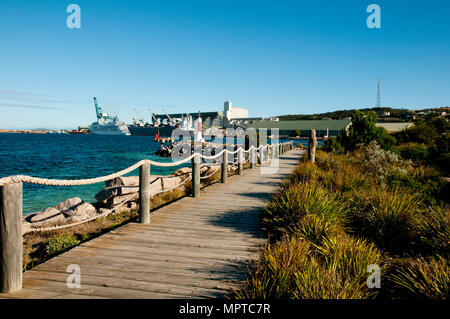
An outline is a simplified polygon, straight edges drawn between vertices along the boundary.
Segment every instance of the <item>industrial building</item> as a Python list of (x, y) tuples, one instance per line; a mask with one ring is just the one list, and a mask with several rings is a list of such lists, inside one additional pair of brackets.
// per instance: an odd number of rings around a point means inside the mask
[(279, 137), (286, 136), (291, 136), (293, 132), (297, 130), (300, 132), (300, 136), (305, 137), (309, 136), (311, 130), (314, 129), (316, 130), (316, 136), (321, 137), (330, 137), (339, 135), (344, 128), (346, 131), (351, 124), (351, 119), (345, 119), (343, 120), (304, 120), (282, 121), (260, 121), (253, 123), (250, 127), (257, 129), (265, 128), (269, 130), (275, 128), (279, 128)]
[[(233, 106), (231, 101), (225, 101), (223, 111), (213, 112), (202, 112), (190, 113), (191, 116), (195, 118), (200, 115), (202, 119), (204, 129), (213, 128), (224, 128), (235, 127), (239, 126), (244, 128), (254, 122), (264, 119), (261, 117), (248, 118), (248, 109)], [(182, 118), (188, 114), (174, 113), (172, 114), (154, 114), (155, 118), (160, 120), (162, 124), (163, 123), (168, 122), (172, 119), (174, 119), (174, 122), (181, 121), (181, 117)]]
[(385, 128), (388, 132), (389, 133), (398, 132), (409, 128), (415, 125), (413, 124), (415, 123), (405, 122), (399, 122), (395, 123), (376, 123), (376, 126)]

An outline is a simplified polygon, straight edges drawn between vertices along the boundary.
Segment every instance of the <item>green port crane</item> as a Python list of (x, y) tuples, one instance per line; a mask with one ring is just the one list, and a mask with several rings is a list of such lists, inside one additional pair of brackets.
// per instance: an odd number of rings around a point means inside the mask
[(96, 112), (97, 120), (99, 120), (102, 116), (103, 110), (98, 105), (96, 97), (92, 98), (94, 99), (94, 103)]

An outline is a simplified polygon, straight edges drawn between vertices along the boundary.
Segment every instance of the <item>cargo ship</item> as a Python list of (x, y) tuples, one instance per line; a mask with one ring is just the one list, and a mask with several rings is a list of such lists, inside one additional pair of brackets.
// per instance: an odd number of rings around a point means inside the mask
[(128, 125), (128, 129), (131, 135), (140, 136), (158, 136), (163, 138), (167, 138), (172, 137), (173, 131), (177, 129), (181, 129), (185, 131), (189, 131), (193, 130), (193, 123), (192, 116), (189, 115), (183, 116), (180, 118), (172, 118), (166, 111), (166, 118), (157, 117), (149, 110), (152, 116), (152, 123), (146, 122), (139, 114), (136, 109), (136, 114), (137, 112), (139, 118), (133, 117), (133, 124)]

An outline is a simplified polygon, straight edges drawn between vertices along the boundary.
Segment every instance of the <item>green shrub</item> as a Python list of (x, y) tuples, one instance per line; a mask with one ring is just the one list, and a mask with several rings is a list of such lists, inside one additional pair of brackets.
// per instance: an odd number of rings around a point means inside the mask
[(393, 187), (400, 188), (411, 193), (417, 193), (426, 206), (441, 204), (441, 202), (448, 202), (450, 197), (448, 183), (441, 177), (439, 172), (433, 168), (421, 166), (417, 166), (409, 170), (408, 174), (392, 171), (387, 177), (387, 184)]
[(410, 267), (398, 271), (393, 277), (392, 281), (402, 287), (407, 289), (410, 293), (410, 297), (414, 297), (436, 299), (448, 299), (450, 296), (450, 270), (449, 259), (438, 256), (427, 261), (423, 259), (420, 259), (412, 263)]
[(345, 151), (345, 149), (343, 145), (339, 142), (337, 138), (330, 138), (326, 140), (325, 139), (324, 145), (322, 148), (323, 151), (328, 152), (332, 152), (338, 154), (343, 154)]
[(400, 159), (398, 155), (390, 151), (383, 150), (379, 144), (375, 141), (371, 141), (367, 146), (362, 146), (358, 151), (356, 163), (360, 165), (362, 170), (363, 170), (379, 181), (382, 185), (386, 185), (386, 180), (391, 174), (406, 175), (408, 170), (412, 168), (412, 162)]
[(423, 144), (416, 143), (410, 142), (410, 143), (398, 145), (397, 148), (400, 152), (400, 155), (405, 159), (409, 159), (415, 162), (426, 162), (428, 159), (429, 154), (426, 146)]
[(352, 115), (352, 124), (348, 130), (343, 130), (341, 134), (338, 138), (338, 140), (343, 146), (346, 152), (356, 149), (358, 145), (366, 145), (373, 141), (377, 141), (382, 148), (387, 150), (391, 149), (396, 142), (395, 138), (388, 134), (384, 128), (376, 126), (376, 115), (372, 110), (366, 114), (360, 111), (355, 111)]
[(49, 255), (53, 255), (64, 251), (79, 244), (80, 240), (74, 235), (61, 235), (54, 237), (50, 238), (44, 243), (45, 247), (45, 252)]

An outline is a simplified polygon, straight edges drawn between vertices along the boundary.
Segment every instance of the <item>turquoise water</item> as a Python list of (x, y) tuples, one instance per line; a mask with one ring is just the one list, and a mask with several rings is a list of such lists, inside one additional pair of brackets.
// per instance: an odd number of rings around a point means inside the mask
[[(111, 174), (126, 168), (143, 159), (149, 159), (162, 162), (168, 162), (172, 160), (152, 155), (160, 147), (158, 143), (154, 142), (152, 137), (142, 136), (109, 136), (87, 135), (49, 134), (6, 134), (0, 133), (0, 178), (12, 175), (26, 175), (54, 179), (78, 179), (91, 178)], [(94, 195), (104, 187), (104, 183), (92, 185), (69, 187), (24, 184), (23, 197), (23, 210), (24, 214), (41, 210), (47, 207), (52, 206), (68, 198), (77, 196), (88, 202), (95, 202)], [(152, 166), (151, 175), (170, 175), (176, 168), (191, 165), (187, 163), (176, 167), (165, 168)], [(138, 175), (138, 169), (127, 175)]]

